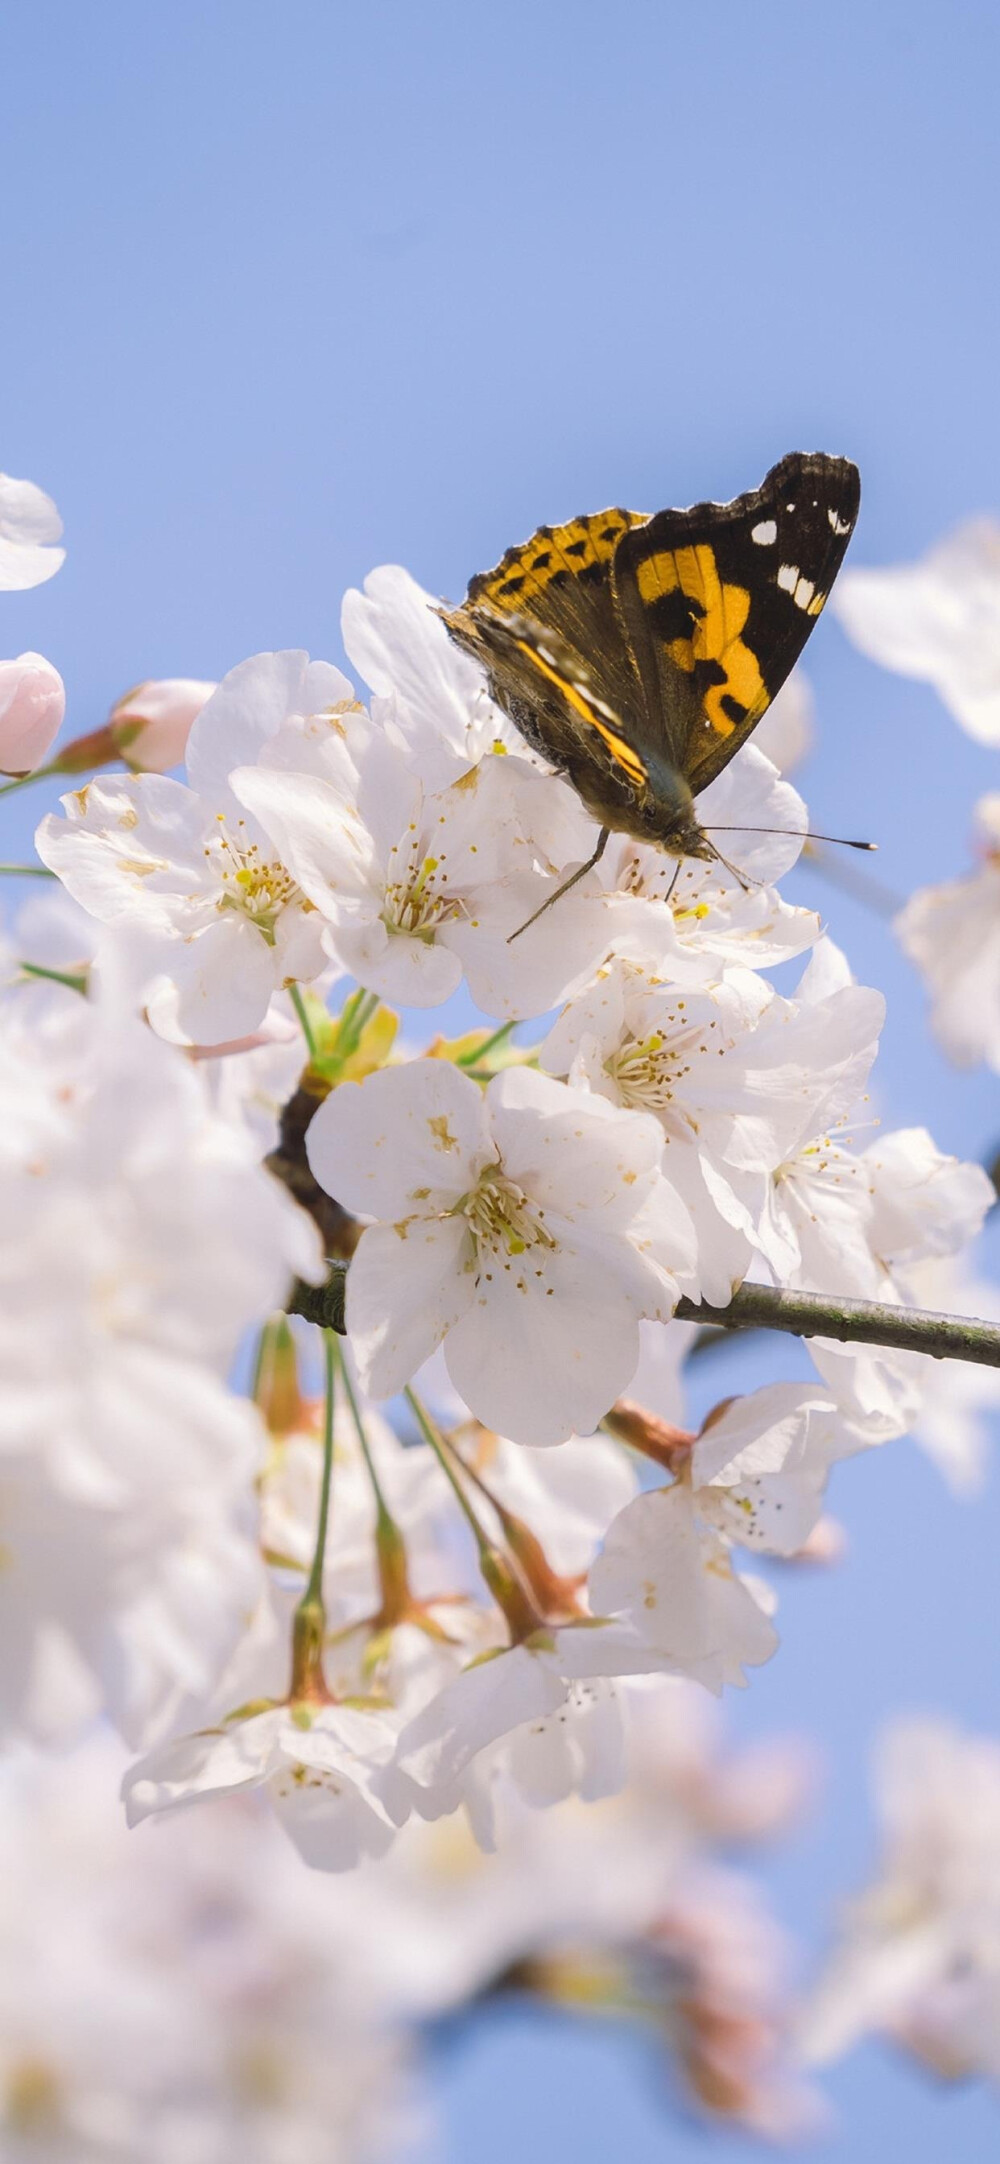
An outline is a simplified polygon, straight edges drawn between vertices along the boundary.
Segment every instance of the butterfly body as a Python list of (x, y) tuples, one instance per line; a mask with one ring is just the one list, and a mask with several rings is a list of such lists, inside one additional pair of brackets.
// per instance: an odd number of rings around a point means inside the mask
[(537, 531), (526, 544), (508, 550), (494, 570), (472, 578), (464, 604), (441, 614), (453, 639), (484, 665), (493, 697), (533, 748), (566, 776), (601, 827), (653, 843), (672, 855), (711, 858), (719, 855), (695, 815), (695, 799), (747, 739), (794, 665), (826, 599), (856, 521), (861, 489), (857, 470), (849, 460), (794, 452), (771, 470), (760, 488), (725, 504), (711, 503), (646, 515), (617, 508)]
[(652, 745), (640, 758), (631, 752), (642, 731), (642, 716), (636, 702), (613, 708), (604, 697), (596, 673), (562, 640), (526, 616), (494, 614), (486, 604), (478, 607), (472, 627), (464, 620), (456, 634), (453, 617), (444, 617), (461, 644), (485, 665), (492, 694), (531, 747), (566, 776), (597, 823), (680, 855), (713, 855), (695, 819), (691, 792), (679, 770)]

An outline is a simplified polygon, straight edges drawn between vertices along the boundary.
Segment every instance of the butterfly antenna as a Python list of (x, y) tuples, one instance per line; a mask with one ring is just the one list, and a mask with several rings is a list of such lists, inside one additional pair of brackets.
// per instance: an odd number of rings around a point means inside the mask
[(517, 939), (593, 869), (602, 856), (610, 836), (610, 828), (601, 827), (596, 847), (590, 858), (584, 863), (550, 895), (534, 913), (508, 937), (506, 944), (511, 944)]
[(877, 851), (879, 845), (873, 841), (831, 836), (814, 832), (810, 830), (784, 829), (756, 826), (729, 825), (706, 828), (705, 833), (730, 832), (796, 836), (801, 839), (817, 841), (867, 852)]

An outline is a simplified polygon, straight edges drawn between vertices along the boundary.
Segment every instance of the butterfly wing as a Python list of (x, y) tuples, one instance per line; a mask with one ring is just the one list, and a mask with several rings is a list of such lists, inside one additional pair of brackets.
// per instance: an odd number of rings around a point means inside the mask
[(623, 534), (642, 522), (643, 515), (616, 508), (538, 530), (528, 542), (509, 549), (495, 569), (472, 578), (466, 600), (457, 610), (440, 612), (452, 637), (485, 666), (494, 696), (534, 749), (568, 776), (594, 817), (631, 825), (638, 801), (648, 795), (646, 766), (631, 744), (634, 721), (644, 713), (645, 694), (617, 613), (611, 583), (613, 553)]
[(624, 534), (644, 523), (645, 515), (614, 507), (555, 527), (543, 526), (526, 543), (509, 549), (495, 568), (471, 579), (464, 609), (474, 612), (478, 606), (500, 617), (525, 616), (552, 632), (579, 657), (607, 704), (626, 714), (642, 701), (642, 691), (617, 612), (611, 574), (614, 553)]
[(701, 504), (686, 510), (665, 510), (623, 532), (614, 549), (611, 580), (614, 601), (644, 692), (644, 714), (632, 731), (639, 756), (665, 758), (678, 768), (696, 794), (718, 774), (751, 733), (793, 667), (824, 604), (856, 522), (860, 498), (860, 476), (851, 461), (822, 454), (793, 453), (771, 469), (760, 488), (725, 504)]

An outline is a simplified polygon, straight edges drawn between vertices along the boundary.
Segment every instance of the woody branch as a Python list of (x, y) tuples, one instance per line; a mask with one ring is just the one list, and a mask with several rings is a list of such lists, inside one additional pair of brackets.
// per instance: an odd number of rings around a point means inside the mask
[[(840, 1341), (881, 1345), (891, 1349), (917, 1352), (936, 1359), (955, 1359), (1000, 1368), (1000, 1327), (987, 1321), (892, 1305), (747, 1283), (740, 1287), (726, 1307), (717, 1308), (682, 1297), (676, 1311), (676, 1319), (732, 1331), (767, 1328), (805, 1337), (820, 1336)], [(343, 1333), (347, 1269), (343, 1263), (333, 1263), (324, 1287), (296, 1286), (289, 1309)]]

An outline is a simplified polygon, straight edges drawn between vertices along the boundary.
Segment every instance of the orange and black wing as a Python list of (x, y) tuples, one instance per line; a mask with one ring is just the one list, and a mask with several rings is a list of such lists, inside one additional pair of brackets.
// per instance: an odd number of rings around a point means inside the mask
[(646, 515), (614, 507), (555, 527), (543, 526), (524, 544), (508, 549), (495, 569), (472, 578), (462, 613), (482, 609), (502, 617), (531, 618), (579, 656), (606, 702), (619, 710), (631, 710), (642, 693), (618, 616), (612, 586), (612, 562), (622, 536), (643, 523)]
[(825, 602), (856, 523), (860, 498), (859, 471), (849, 460), (820, 454), (794, 453), (772, 468), (760, 488), (725, 504), (701, 504), (686, 510), (665, 510), (623, 532), (615, 546), (611, 571), (612, 599), (644, 693), (642, 718), (629, 729), (638, 754), (669, 760), (697, 794), (722, 770), (756, 725), (791, 671)]

